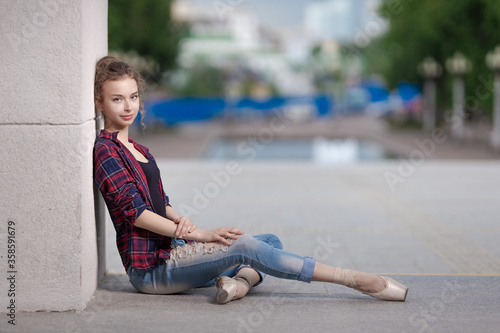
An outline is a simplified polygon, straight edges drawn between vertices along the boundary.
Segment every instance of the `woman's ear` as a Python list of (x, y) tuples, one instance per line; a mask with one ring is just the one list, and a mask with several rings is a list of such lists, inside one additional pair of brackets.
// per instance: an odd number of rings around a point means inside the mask
[(96, 100), (94, 101), (95, 103), (95, 107), (102, 112), (102, 106), (100, 101)]

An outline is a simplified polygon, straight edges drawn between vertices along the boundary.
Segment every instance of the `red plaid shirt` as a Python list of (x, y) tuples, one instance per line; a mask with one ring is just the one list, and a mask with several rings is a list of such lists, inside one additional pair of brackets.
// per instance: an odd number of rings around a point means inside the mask
[[(170, 250), (171, 238), (134, 226), (135, 221), (145, 209), (155, 212), (152, 203), (146, 178), (139, 164), (130, 152), (117, 138), (118, 132), (112, 133), (102, 130), (94, 145), (94, 183), (103, 195), (116, 231), (117, 247), (126, 271), (130, 266), (142, 269), (150, 269), (156, 266), (160, 259), (168, 259)], [(138, 144), (129, 138), (129, 142), (133, 144), (136, 149), (146, 156), (151, 163), (157, 164), (147, 148)], [(159, 181), (160, 193), (164, 195), (165, 204), (169, 206), (169, 199), (165, 194), (161, 180)]]

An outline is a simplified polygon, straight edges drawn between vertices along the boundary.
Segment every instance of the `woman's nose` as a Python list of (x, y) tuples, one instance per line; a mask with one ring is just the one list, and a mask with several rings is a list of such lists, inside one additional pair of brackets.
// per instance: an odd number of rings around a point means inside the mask
[(127, 100), (125, 100), (124, 105), (124, 109), (126, 110), (130, 110), (131, 108), (131, 102)]

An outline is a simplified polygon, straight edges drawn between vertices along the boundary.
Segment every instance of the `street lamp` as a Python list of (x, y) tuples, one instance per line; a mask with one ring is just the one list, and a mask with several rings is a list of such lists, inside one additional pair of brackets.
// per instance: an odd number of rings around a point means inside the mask
[(486, 57), (486, 62), (489, 67), (495, 72), (494, 91), (494, 101), (493, 124), (493, 128), (490, 139), (490, 142), (493, 148), (500, 149), (500, 45), (495, 48), (494, 52), (489, 52)]
[[(334, 101), (334, 105), (338, 106), (342, 97), (342, 84), (340, 80), (342, 68), (342, 65), (339, 52), (339, 46), (337, 42), (331, 39), (326, 39), (321, 46), (319, 57), (321, 64), (321, 71), (320, 71), (328, 83), (326, 88), (329, 95), (330, 94)], [(336, 116), (337, 110), (340, 111), (340, 109), (336, 109), (331, 111), (332, 118)]]
[(442, 73), (442, 66), (436, 61), (431, 57), (426, 57), (423, 62), (418, 65), (418, 71), (420, 75), (424, 78), (424, 94), (425, 108), (424, 112), (423, 119), (424, 130), (428, 131), (432, 131), (435, 129), (436, 107), (436, 85), (435, 83), (436, 79), (440, 77)]
[(465, 95), (464, 88), (464, 75), (469, 72), (472, 68), (471, 62), (460, 52), (456, 52), (453, 57), (446, 60), (446, 67), (449, 72), (454, 75), (453, 90), (453, 116), (452, 135), (457, 138), (462, 139), (464, 135), (464, 119), (465, 115), (464, 104), (464, 99)]

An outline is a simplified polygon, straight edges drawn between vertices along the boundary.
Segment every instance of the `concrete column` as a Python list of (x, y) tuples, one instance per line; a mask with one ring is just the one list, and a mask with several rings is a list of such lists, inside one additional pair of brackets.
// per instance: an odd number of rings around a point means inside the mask
[(423, 118), (423, 126), (425, 131), (431, 132), (435, 129), (436, 115), (436, 86), (434, 78), (427, 78), (424, 83), (424, 88), (425, 108)]
[[(0, 195), (0, 301), (2, 312), (6, 312), (8, 304), (14, 300), (17, 311), (59, 311), (84, 309), (96, 289), (98, 278), (98, 252), (95, 209), (94, 194), (92, 179), (92, 148), (96, 131), (93, 100), (93, 88), (94, 68), (96, 60), (107, 53), (107, 0), (17, 0), (0, 2), (0, 56), (1, 60), (0, 75), (1, 83), (0, 135), (3, 156), (0, 177), (2, 188)], [(8, 221), (13, 221), (15, 230), (15, 261), (8, 267), (7, 256)], [(6, 276), (8, 271), (13, 271), (15, 296), (8, 296), (7, 290), (13, 286)]]
[(452, 136), (458, 139), (463, 139), (464, 135), (464, 122), (465, 114), (464, 101), (465, 95), (464, 78), (460, 75), (455, 75), (453, 82), (453, 110), (454, 122), (452, 128)]
[(495, 72), (494, 91), (494, 98), (493, 121), (493, 128), (490, 139), (492, 147), (496, 149), (500, 149), (500, 72)]

